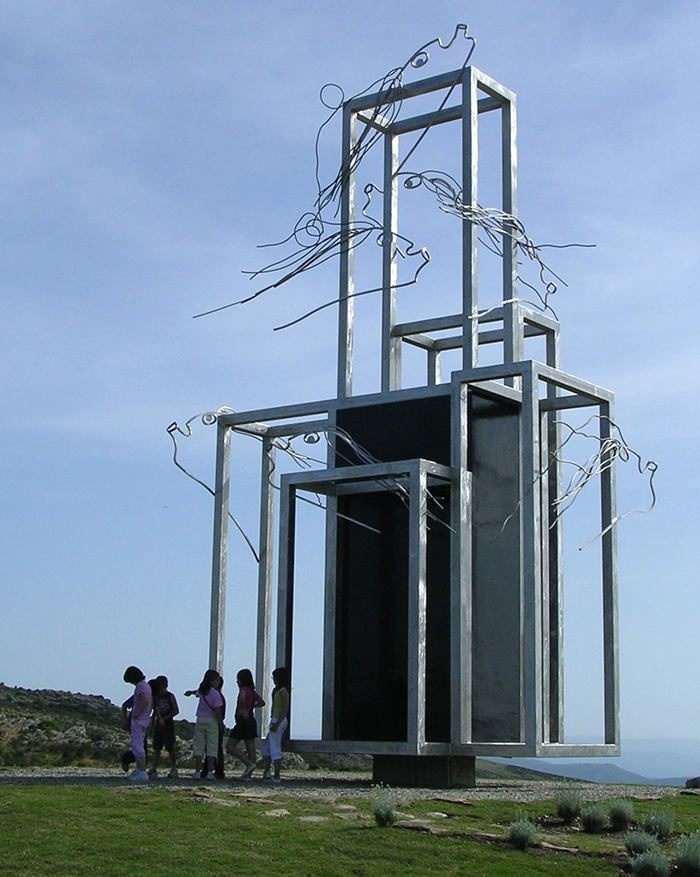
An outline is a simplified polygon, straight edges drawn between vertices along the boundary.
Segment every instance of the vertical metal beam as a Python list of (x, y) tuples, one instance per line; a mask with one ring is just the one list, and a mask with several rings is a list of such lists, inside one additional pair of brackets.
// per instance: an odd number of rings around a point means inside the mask
[(382, 325), (381, 348), (381, 391), (386, 392), (401, 388), (401, 363), (402, 339), (393, 336), (392, 331), (396, 322), (396, 289), (397, 277), (396, 236), (398, 229), (398, 182), (395, 175), (398, 168), (398, 153), (399, 137), (388, 133), (384, 138), (384, 176), (382, 253)]
[[(564, 622), (563, 608), (562, 525), (552, 505), (561, 492), (561, 466), (558, 453), (561, 443), (561, 431), (556, 410), (545, 414), (543, 428), (546, 432), (547, 455), (544, 462), (547, 467), (547, 477), (542, 486), (546, 500), (543, 504), (543, 541), (547, 548), (547, 561), (543, 566), (543, 583), (548, 586), (549, 670), (549, 731), (547, 739), (551, 742), (564, 743)], [(559, 368), (560, 358), (559, 331), (546, 332), (546, 362), (553, 368)], [(547, 383), (547, 400), (554, 400), (559, 394), (559, 388), (552, 384)]]
[[(463, 301), (462, 316), (463, 369), (476, 367), (478, 363), (478, 284), (477, 258), (478, 252), (478, 229), (476, 224), (467, 220), (462, 221), (462, 297)], [(472, 68), (468, 68), (462, 81), (462, 183), (464, 204), (476, 206), (478, 202), (478, 108), (476, 71)]]
[(226, 577), (227, 571), (227, 545), (229, 497), (231, 429), (217, 422), (217, 441), (213, 541), (209, 651), (209, 667), (223, 673), (225, 618)]
[[(524, 327), (519, 304), (513, 300), (517, 295), (517, 248), (513, 237), (503, 236), (503, 285), (504, 363), (520, 362), (523, 358)], [(501, 110), (502, 168), (502, 208), (504, 212), (515, 217), (517, 213), (517, 178), (516, 105), (513, 99), (504, 103)], [(513, 223), (505, 221), (505, 231), (514, 231)], [(512, 385), (516, 384), (516, 379), (510, 377), (505, 383)]]
[[(256, 681), (262, 691), (269, 680), (271, 670), (270, 665), (273, 556), (274, 534), (274, 490), (271, 483), (271, 474), (274, 469), (276, 448), (268, 437), (263, 437), (262, 449), (260, 508), (258, 589), (256, 657)], [(265, 706), (259, 710), (259, 725), (262, 729), (267, 727), (270, 709), (269, 698)]]
[(413, 461), (410, 466), (408, 598), (408, 656), (407, 741), (414, 749), (416, 754), (425, 741), (426, 645), (427, 628), (426, 623), (427, 596), (426, 577), (427, 537), (426, 515), (427, 495), (427, 474), (418, 461)]
[(356, 115), (346, 104), (343, 109), (342, 142), (342, 165), (341, 208), (340, 213), (341, 231), (339, 303), (338, 326), (338, 373), (337, 386), (338, 398), (342, 399), (352, 395), (353, 349), (354, 300), (351, 296), (354, 292), (354, 254), (351, 233), (353, 228), (355, 212), (355, 169), (353, 155), (356, 139)]
[[(604, 532), (609, 527), (602, 537), (603, 620), (604, 688), (604, 708), (605, 742), (619, 744), (619, 672), (618, 639), (617, 570), (616, 558), (617, 550), (616, 528), (611, 525), (616, 516), (616, 479), (613, 460), (610, 452), (603, 454), (602, 465), (609, 467), (601, 474), (601, 527)], [(611, 438), (614, 419), (613, 402), (600, 404), (600, 441), (605, 442)]]
[[(325, 561), (323, 656), (322, 740), (336, 740), (336, 711), (335, 706), (336, 660), (337, 603), (338, 547), (338, 520), (337, 513), (338, 499), (337, 495), (327, 494), (326, 501)], [(335, 468), (336, 460), (333, 445), (329, 442), (327, 452), (327, 468)], [(329, 425), (332, 429), (336, 424), (336, 413), (334, 409), (329, 415)]]
[(296, 488), (287, 484), (283, 475), (281, 484), (280, 519), (279, 568), (278, 591), (276, 665), (287, 667), (291, 683), (292, 669), (292, 652), (293, 648), (292, 635), (294, 584), (295, 546)]
[(521, 505), (522, 559), (521, 576), (522, 586), (523, 722), (524, 742), (532, 746), (538, 746), (542, 741), (542, 608), (541, 527), (540, 474), (538, 376), (533, 363), (529, 363), (529, 368), (523, 368), (522, 389), (521, 444)]
[(434, 349), (429, 349), (427, 352), (427, 382), (428, 386), (434, 386), (441, 383), (441, 352)]
[(552, 656), (550, 646), (556, 644), (556, 634), (553, 643), (550, 621), (549, 556), (549, 545), (548, 530), (551, 510), (547, 464), (549, 453), (549, 436), (547, 426), (548, 420), (546, 411), (539, 414), (540, 454), (539, 471), (547, 474), (542, 477), (540, 496), (541, 504), (540, 510), (542, 539), (541, 543), (543, 580), (542, 619), (542, 678), (541, 682), (543, 703), (542, 722), (542, 742), (551, 742), (551, 660)]
[(455, 381), (452, 386), (451, 397), (451, 462), (452, 476), (450, 489), (451, 501), (450, 618), (450, 742), (455, 743), (467, 743), (472, 741), (472, 519), (471, 474), (467, 469), (468, 430), (468, 385)]

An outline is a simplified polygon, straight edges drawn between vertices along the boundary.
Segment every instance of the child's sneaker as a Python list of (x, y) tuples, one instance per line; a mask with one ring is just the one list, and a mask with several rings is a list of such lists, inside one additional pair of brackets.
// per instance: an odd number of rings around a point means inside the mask
[(179, 774), (177, 768), (173, 767), (168, 774), (168, 778), (178, 778)]
[(281, 778), (277, 777), (271, 777), (270, 780), (271, 783), (276, 784), (281, 784)]
[(195, 770), (192, 774), (191, 777), (194, 779), (201, 779), (201, 771), (199, 771)]
[(158, 777), (158, 773), (157, 769), (153, 768), (152, 768), (147, 771), (150, 780), (155, 779)]
[(149, 774), (145, 771), (134, 769), (128, 777), (129, 781), (136, 782), (149, 782)]
[(262, 780), (267, 782), (271, 781), (272, 777), (269, 771), (265, 771), (263, 775)]

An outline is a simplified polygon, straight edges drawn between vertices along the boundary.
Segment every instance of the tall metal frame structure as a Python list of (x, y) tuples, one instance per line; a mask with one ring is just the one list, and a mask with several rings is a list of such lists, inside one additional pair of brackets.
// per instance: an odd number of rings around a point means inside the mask
[[(297, 493), (310, 490), (327, 495), (322, 740), (288, 740), (289, 748), (297, 751), (364, 752), (376, 756), (595, 756), (619, 754), (619, 709), (616, 558), (614, 466), (602, 471), (600, 508), (603, 612), (604, 744), (567, 745), (563, 729), (563, 643), (561, 522), (552, 509), (562, 481), (557, 459), (549, 453), (559, 447), (558, 412), (593, 407), (599, 414), (601, 441), (610, 436), (614, 400), (611, 392), (559, 370), (559, 322), (525, 307), (517, 298), (517, 252), (514, 238), (503, 235), (502, 305), (478, 313), (478, 225), (462, 221), (462, 307), (459, 313), (400, 323), (396, 295), (399, 142), (401, 135), (448, 123), (461, 124), (463, 202), (477, 205), (479, 115), (501, 113), (502, 211), (515, 217), (517, 206), (516, 95), (472, 66), (398, 87), (391, 98), (410, 106), (410, 98), (448, 90), (456, 102), (435, 112), (388, 121), (376, 109), (388, 100), (385, 91), (348, 100), (342, 108), (343, 168), (340, 221), (345, 232), (340, 257), (337, 398), (218, 416), (210, 665), (222, 666), (231, 430), (262, 437), (256, 678), (268, 679), (272, 639), (273, 540), (275, 527), (280, 526), (275, 661), (292, 672), (295, 530), (295, 508)], [(350, 497), (385, 493), (388, 477), (408, 491), (407, 553), (406, 728), (398, 739), (355, 739), (342, 736), (341, 675), (339, 639), (345, 636), (340, 605), (343, 575), (341, 506)], [(282, 476), (278, 516), (269, 477), (274, 467), (274, 439), (383, 417), (382, 411), (424, 411), (420, 406), (434, 404), (448, 410), (449, 459), (431, 460), (418, 455), (374, 465), (341, 463), (330, 448), (327, 468)], [(381, 365), (380, 392), (353, 396), (354, 256), (350, 235), (355, 217), (355, 173), (350, 158), (360, 125), (380, 131), (384, 147)], [(436, 741), (426, 733), (426, 657), (430, 652), (427, 599), (432, 583), (427, 561), (429, 539), (426, 510), (429, 490), (435, 488), (449, 496), (449, 605), (441, 624), (449, 644), (445, 679), (449, 678), (449, 729)], [(508, 587), (499, 595), (492, 579), (499, 552), (481, 534), (498, 509), (497, 488), (476, 458), (488, 442), (479, 435), (488, 405), (488, 423), (509, 420), (509, 433), (495, 434), (510, 454), (506, 463), (517, 492), (517, 506), (511, 526)], [(426, 386), (402, 389), (402, 347), (405, 343), (426, 351)], [(462, 365), (443, 381), (439, 364), (442, 350), (462, 350)], [(509, 660), (499, 657), (500, 643), (481, 640), (479, 631), (502, 629), (512, 648)], [(545, 338), (546, 362), (523, 358), (527, 338)], [(479, 366), (482, 345), (502, 344), (502, 363)], [(494, 717), (503, 684), (510, 693), (510, 713)]]

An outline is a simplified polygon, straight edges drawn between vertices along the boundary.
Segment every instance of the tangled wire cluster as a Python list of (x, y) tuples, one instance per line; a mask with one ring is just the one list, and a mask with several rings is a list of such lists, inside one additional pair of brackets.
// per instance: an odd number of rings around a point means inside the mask
[[(403, 105), (402, 89), (407, 71), (425, 66), (429, 62), (431, 46), (448, 51), (461, 37), (470, 44), (467, 54), (439, 104), (397, 168), (396, 175), (404, 178), (403, 186), (408, 191), (422, 187), (434, 194), (441, 210), (478, 226), (483, 233), (479, 240), (492, 252), (502, 257), (505, 238), (512, 240), (521, 255), (538, 266), (541, 291), (520, 277), (521, 282), (535, 292), (538, 301), (529, 303), (540, 309), (553, 311), (548, 300), (557, 290), (557, 283), (565, 283), (542, 261), (541, 250), (551, 244), (535, 245), (520, 220), (503, 210), (464, 203), (462, 190), (450, 175), (441, 171), (408, 172), (403, 169), (431, 128), (461, 80), (476, 46), (474, 38), (468, 35), (467, 25), (458, 24), (451, 38), (444, 44), (440, 38), (433, 39), (414, 52), (407, 61), (350, 98), (351, 101), (376, 91), (376, 101), (366, 117), (366, 122), (331, 181), (324, 185), (321, 180), (320, 142), (324, 131), (347, 102), (343, 88), (331, 82), (321, 89), (320, 100), (330, 113), (318, 130), (315, 141), (315, 173), (317, 194), (311, 210), (302, 214), (287, 237), (277, 242), (262, 245), (263, 248), (292, 246), (292, 251), (257, 270), (243, 272), (252, 280), (274, 274), (276, 279), (243, 298), (195, 315), (201, 317), (252, 301), (331, 259), (355, 249), (372, 237), (379, 246), (384, 246), (383, 224), (368, 213), (373, 193), (383, 191), (371, 181), (364, 188), (366, 201), (360, 215), (348, 223), (338, 219), (341, 194), (350, 177), (356, 173), (372, 149), (383, 137), (382, 131), (372, 125), (374, 121), (385, 127), (398, 119)], [(406, 236), (395, 234), (392, 241), (396, 253), (404, 258), (418, 257), (417, 266), (409, 279), (391, 286), (398, 289), (416, 284), (420, 273), (431, 259), (427, 249)], [(308, 311), (295, 319), (273, 328), (280, 330), (294, 325), (327, 308), (338, 304), (341, 299), (336, 298)], [(377, 286), (351, 293), (348, 297), (353, 298), (381, 291), (383, 287)], [(563, 246), (584, 246), (576, 243)], [(329, 95), (334, 89), (335, 100)]]

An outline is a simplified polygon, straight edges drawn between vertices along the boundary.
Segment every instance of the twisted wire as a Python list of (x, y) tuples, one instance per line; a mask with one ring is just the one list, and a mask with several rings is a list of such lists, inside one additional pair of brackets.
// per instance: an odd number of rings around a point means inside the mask
[[(630, 509), (623, 513), (615, 516), (607, 526), (578, 550), (583, 550), (599, 540), (625, 518), (632, 514), (646, 514), (651, 512), (656, 503), (654, 480), (659, 465), (651, 459), (643, 463), (641, 455), (627, 444), (619, 426), (606, 415), (592, 415), (580, 427), (575, 427), (563, 420), (555, 419), (553, 425), (562, 426), (569, 430), (568, 436), (560, 442), (558, 448), (549, 450), (549, 461), (538, 472), (535, 478), (523, 495), (523, 499), (546, 477), (555, 464), (573, 467), (573, 471), (564, 490), (550, 502), (554, 511), (549, 529), (554, 528), (564, 514), (573, 504), (584, 487), (613, 467), (616, 461), (627, 463), (634, 459), (639, 475), (649, 474), (648, 484), (651, 500), (649, 506), (643, 509)], [(583, 463), (563, 458), (562, 450), (575, 436), (591, 440), (598, 446)], [(585, 428), (594, 420), (604, 421), (609, 425), (611, 434), (603, 439), (599, 434), (584, 432)], [(491, 541), (495, 541), (504, 531), (508, 523), (515, 517), (522, 505), (521, 498), (511, 514), (506, 517), (498, 533)]]
[[(176, 467), (215, 497), (216, 493), (211, 487), (188, 471), (178, 460), (178, 445), (176, 433), (186, 438), (193, 436), (191, 424), (199, 418), (203, 424), (209, 426), (217, 422), (218, 416), (222, 414), (235, 413), (233, 409), (223, 406), (215, 412), (205, 412), (197, 414), (187, 420), (182, 429), (177, 422), (173, 422), (165, 429), (173, 442), (173, 461)], [(239, 522), (229, 510), (228, 515), (247, 544), (257, 563), (261, 560), (250, 539)]]

